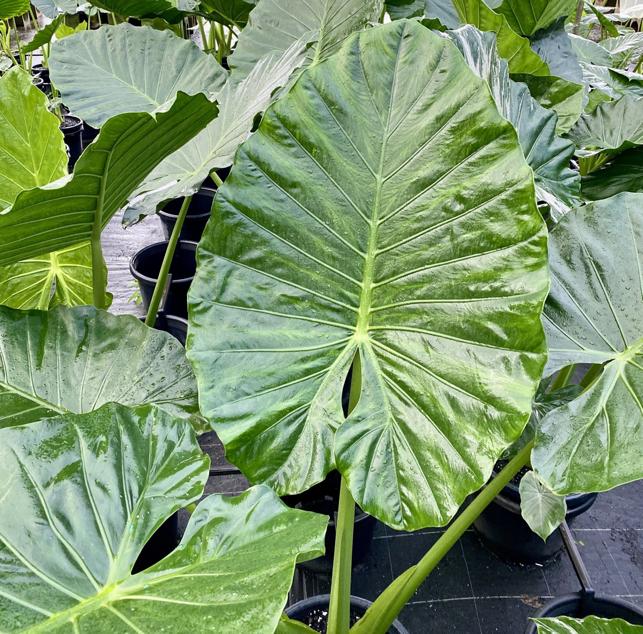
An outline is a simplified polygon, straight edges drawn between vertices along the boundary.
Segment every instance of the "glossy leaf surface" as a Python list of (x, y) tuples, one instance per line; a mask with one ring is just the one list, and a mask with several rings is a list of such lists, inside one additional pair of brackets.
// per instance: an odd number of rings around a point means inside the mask
[(54, 44), (50, 60), (50, 72), (52, 80), (61, 93), (65, 103), (75, 114), (94, 127), (100, 127), (113, 116), (124, 113), (145, 112), (164, 112), (172, 105), (178, 91), (191, 95), (203, 93), (211, 97), (219, 93), (227, 77), (226, 71), (217, 63), (212, 55), (206, 55), (192, 42), (178, 37), (170, 30), (161, 31), (150, 27), (136, 27), (129, 24), (121, 24), (79, 33)]
[(510, 73), (526, 73), (534, 75), (550, 75), (547, 64), (531, 49), (529, 40), (516, 33), (511, 27), (504, 16), (494, 11), (482, 0), (451, 0), (461, 21), (475, 26), (483, 31), (494, 31), (497, 35), (497, 41), (498, 51), (502, 57), (508, 61)]
[(583, 394), (568, 404), (549, 413), (538, 428), (532, 459), (533, 468), (550, 488), (561, 494), (607, 490), (621, 484), (643, 477), (643, 305), (641, 273), (641, 260), (643, 224), (643, 194), (623, 194), (579, 209), (567, 215), (551, 233), (549, 245), (552, 286), (544, 314), (549, 349), (548, 374), (573, 363), (605, 364), (602, 373)]
[(318, 554), (323, 548), (325, 517), (286, 508), (267, 487), (255, 488), (235, 498), (211, 496), (198, 505), (176, 550), (151, 568), (132, 576), (131, 570), (143, 545), (168, 516), (200, 498), (208, 475), (209, 459), (200, 449), (189, 426), (154, 408), (127, 409), (112, 403), (91, 414), (69, 415), (32, 425), (0, 430), (0, 561), (0, 627), (3, 631), (107, 633), (155, 631), (172, 623), (183, 631), (241, 632), (251, 621), (253, 633), (273, 633), (283, 609), (296, 560)]
[(591, 200), (599, 200), (611, 197), (624, 192), (633, 192), (643, 193), (643, 148), (635, 148), (622, 153), (615, 158), (608, 165), (582, 178), (582, 193), (584, 198)]
[(577, 4), (577, 0), (504, 0), (495, 10), (499, 13), (504, 15), (512, 29), (522, 35), (531, 36), (541, 29), (545, 29), (550, 26), (560, 18), (565, 18), (575, 11)]
[(566, 504), (564, 496), (558, 495), (547, 488), (533, 471), (529, 471), (521, 478), (519, 487), (521, 515), (532, 530), (544, 540), (565, 520), (566, 510)]
[[(201, 407), (226, 445), (227, 456), (254, 481), (266, 480), (282, 493), (295, 493), (320, 481), (336, 462), (361, 507), (392, 526), (408, 529), (447, 523), (466, 495), (483, 484), (502, 450), (519, 436), (526, 423), (543, 361), (543, 340), (538, 315), (548, 287), (543, 224), (535, 207), (533, 181), (512, 127), (499, 114), (483, 83), (471, 72), (453, 44), (413, 21), (402, 20), (355, 35), (335, 57), (306, 71), (290, 92), (268, 110), (257, 132), (240, 148), (231, 176), (219, 193), (213, 218), (199, 247), (197, 276), (191, 290), (189, 353), (199, 379)], [(362, 386), (359, 404), (344, 422), (340, 394), (354, 356), (361, 360)]]
[(555, 113), (542, 107), (532, 97), (526, 85), (512, 81), (509, 77), (508, 64), (497, 55), (495, 33), (483, 33), (469, 25), (458, 30), (449, 32), (449, 36), (464, 55), (466, 61), (476, 74), (487, 82), (499, 111), (515, 126), (526, 160), (534, 172), (537, 198), (549, 204), (556, 219), (579, 202), (580, 176), (568, 167), (575, 151), (574, 143), (556, 136), (557, 117)]
[(181, 93), (170, 111), (155, 116), (145, 113), (122, 114), (113, 118), (105, 125), (97, 138), (85, 151), (76, 164), (73, 177), (62, 186), (33, 189), (20, 194), (11, 209), (0, 217), (0, 266), (83, 243), (90, 239), (95, 225), (104, 227), (115, 213), (124, 205), (128, 197), (154, 167), (170, 153), (183, 145), (216, 116), (218, 107), (208, 101), (204, 95), (188, 96)]
[(0, 19), (7, 19), (27, 13), (30, 5), (29, 0), (0, 0)]
[(238, 147), (251, 133), (256, 116), (263, 111), (275, 97), (275, 91), (287, 83), (294, 70), (303, 63), (305, 54), (305, 41), (297, 41), (281, 56), (269, 55), (258, 63), (247, 77), (239, 80), (234, 73), (224, 87), (218, 99), (220, 110), (219, 116), (186, 145), (164, 159), (148, 176), (133, 194), (124, 214), (124, 224), (131, 224), (146, 215), (155, 213), (165, 201), (194, 193), (213, 170), (230, 166)]
[(382, 10), (384, 0), (262, 0), (252, 12), (247, 26), (241, 33), (235, 50), (228, 63), (239, 77), (247, 76), (259, 60), (267, 55), (281, 55), (294, 43), (308, 35), (312, 43), (308, 55), (308, 63), (316, 62), (325, 59), (337, 50), (341, 44), (350, 34), (363, 28), (371, 21), (378, 21)]
[(14, 310), (0, 306), (0, 427), (20, 425), (65, 412), (82, 413), (94, 410), (110, 401), (131, 405), (153, 402), (176, 414), (191, 415), (198, 412), (196, 389), (193, 373), (179, 343), (170, 335), (145, 327), (135, 316), (117, 316), (88, 307), (58, 308), (48, 312)]
[[(33, 85), (30, 75), (16, 67), (0, 78), (0, 161), (2, 168), (0, 175), (0, 210), (12, 205), (20, 192), (56, 181), (67, 174), (67, 156), (58, 118), (47, 110), (47, 97)], [(45, 309), (51, 304), (77, 305), (90, 304), (93, 300), (92, 260), (89, 244), (85, 243), (6, 266), (0, 266), (0, 304), (20, 308), (36, 308)]]
[(195, 9), (198, 4), (198, 0), (92, 0), (91, 4), (95, 6), (124, 17), (149, 18), (161, 18), (172, 24), (178, 23), (185, 17), (186, 13)]
[(201, 8), (214, 20), (225, 25), (243, 28), (246, 24), (250, 13), (254, 8), (259, 0), (202, 0), (200, 4)]
[(386, 3), (386, 9), (392, 20), (414, 17), (418, 17), (424, 15), (426, 2), (425, 0), (388, 0)]
[(534, 619), (538, 626), (538, 634), (642, 634), (643, 630), (642, 626), (633, 625), (621, 619), (605, 619), (593, 616), (582, 619), (577, 619), (569, 617), (565, 617)]

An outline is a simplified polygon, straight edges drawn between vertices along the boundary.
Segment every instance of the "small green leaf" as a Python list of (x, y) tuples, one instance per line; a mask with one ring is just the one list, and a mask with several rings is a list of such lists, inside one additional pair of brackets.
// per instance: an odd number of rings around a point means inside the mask
[(613, 198), (591, 204), (568, 213), (550, 234), (549, 247), (552, 285), (543, 316), (549, 347), (548, 374), (573, 363), (604, 364), (603, 372), (578, 398), (546, 415), (537, 430), (535, 447), (532, 453), (532, 466), (549, 488), (560, 494), (603, 491), (643, 477), (641, 450), (643, 446), (643, 301), (641, 274), (641, 249), (643, 230), (643, 194), (622, 194)]
[(212, 55), (206, 55), (192, 42), (178, 37), (168, 30), (162, 31), (148, 27), (135, 27), (129, 24), (119, 24), (77, 34), (54, 45), (50, 60), (50, 73), (53, 82), (62, 95), (65, 104), (77, 115), (94, 127), (100, 127), (110, 118), (119, 114), (141, 112), (155, 113), (168, 111), (179, 91), (191, 95), (205, 93), (211, 98), (220, 91), (227, 77), (226, 71), (217, 63)]
[(196, 387), (192, 371), (180, 344), (170, 335), (146, 327), (135, 316), (117, 316), (88, 306), (72, 308), (56, 308), (48, 312), (34, 311), (19, 311), (0, 306), (0, 427), (15, 426), (40, 420), (44, 417), (67, 412), (82, 413), (94, 410), (108, 402), (136, 405), (153, 402), (177, 415), (194, 417), (198, 412)]
[(235, 498), (213, 495), (202, 501), (191, 516), (180, 544), (170, 555), (145, 571), (132, 575), (132, 568), (144, 544), (167, 517), (200, 499), (208, 476), (209, 458), (200, 449), (190, 426), (152, 407), (129, 409), (111, 403), (91, 414), (69, 415), (0, 431), (0, 551), (3, 565), (0, 569), (1, 631), (66, 632), (105, 634), (128, 631), (149, 632), (171, 624), (183, 631), (239, 632), (247, 628), (250, 614), (252, 634), (273, 634), (283, 610), (296, 562), (322, 553), (326, 517), (288, 508), (266, 487), (256, 487)]
[(31, 53), (50, 43), (63, 19), (63, 15), (59, 15), (48, 24), (40, 30), (36, 32), (34, 36), (30, 42), (22, 48), (23, 53)]
[(386, 9), (392, 20), (402, 19), (407, 18), (424, 16), (426, 0), (386, 0)]
[(214, 20), (222, 24), (235, 27), (242, 28), (246, 25), (250, 13), (258, 3), (258, 0), (201, 0), (200, 8), (210, 16)]
[(546, 486), (533, 471), (529, 471), (521, 479), (519, 487), (521, 512), (523, 518), (534, 532), (536, 533), (545, 541), (554, 530), (564, 521), (567, 509), (564, 496), (558, 495), (550, 490)]
[(604, 14), (598, 7), (594, 6), (593, 2), (586, 0), (585, 3), (585, 8), (590, 10), (594, 14), (598, 21), (601, 27), (601, 30), (605, 30), (606, 33), (611, 37), (617, 37), (620, 35), (618, 30), (615, 24), (607, 17)]
[(538, 629), (538, 634), (643, 634), (643, 626), (632, 625), (621, 619), (605, 619), (593, 616), (590, 616), (584, 619), (577, 619), (569, 617), (565, 617), (532, 619), (537, 623)]
[(0, 215), (0, 265), (9, 264), (76, 245), (89, 240), (95, 227), (104, 228), (111, 218), (125, 203), (128, 197), (150, 172), (169, 154), (183, 145), (210, 122), (217, 115), (217, 107), (203, 95), (188, 96), (180, 92), (170, 111), (153, 116), (147, 113), (120, 114), (106, 123), (97, 138), (85, 151), (76, 164), (73, 177), (60, 186), (33, 189), (20, 193), (11, 209)]
[(91, 4), (106, 11), (111, 12), (123, 17), (148, 18), (162, 18), (171, 24), (175, 24), (181, 22), (188, 12), (196, 8), (197, 0), (189, 0), (186, 2), (174, 2), (170, 0), (91, 0)]
[(561, 18), (567, 18), (576, 8), (579, 0), (503, 0), (501, 4), (494, 9), (498, 13), (504, 15), (512, 29), (517, 33), (524, 36), (533, 36), (538, 30), (546, 29)]
[(300, 622), (289, 619), (286, 615), (282, 615), (275, 634), (305, 634), (315, 632), (315, 630)]

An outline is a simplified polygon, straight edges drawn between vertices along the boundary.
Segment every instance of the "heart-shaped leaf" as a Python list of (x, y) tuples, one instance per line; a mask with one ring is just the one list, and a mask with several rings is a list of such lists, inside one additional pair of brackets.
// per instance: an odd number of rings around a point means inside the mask
[(235, 498), (211, 496), (198, 505), (176, 550), (151, 568), (132, 576), (131, 570), (144, 544), (168, 516), (200, 498), (208, 475), (209, 458), (201, 452), (190, 426), (152, 407), (130, 409), (111, 404), (89, 414), (67, 416), (0, 431), (0, 630), (5, 631), (103, 633), (152, 631), (171, 623), (184, 631), (239, 632), (252, 614), (252, 632), (271, 634), (275, 630), (286, 599), (296, 561), (318, 555), (323, 549), (325, 517), (286, 508), (267, 487), (254, 488)]
[(123, 113), (146, 112), (152, 113), (166, 111), (173, 104), (178, 91), (191, 95), (203, 93), (211, 97), (219, 93), (227, 77), (226, 71), (217, 63), (212, 55), (206, 55), (192, 42), (178, 37), (170, 30), (161, 31), (150, 27), (135, 27), (129, 24), (119, 24), (77, 34), (53, 45), (50, 61), (50, 71), (52, 80), (61, 93), (65, 103), (73, 112), (94, 127), (99, 127), (112, 117)]
[(643, 477), (641, 449), (643, 444), (643, 314), (641, 249), (643, 228), (643, 194), (623, 194), (570, 212), (551, 233), (549, 244), (552, 287), (543, 315), (549, 346), (548, 374), (573, 363), (605, 364), (602, 373), (580, 397), (546, 415), (537, 430), (536, 445), (532, 454), (532, 465), (549, 488), (561, 494), (607, 490), (621, 484)]
[(153, 116), (147, 113), (122, 114), (113, 118), (104, 126), (96, 140), (87, 148), (76, 164), (73, 177), (61, 186), (32, 189), (21, 193), (10, 210), (0, 216), (0, 265), (9, 264), (46, 253), (63, 249), (89, 240), (94, 232), (103, 229), (111, 218), (125, 203), (133, 191), (160, 161), (189, 140), (216, 116), (218, 108), (203, 95), (188, 96), (180, 92), (170, 111)]
[(0, 306), (0, 427), (19, 425), (39, 420), (46, 416), (67, 412), (82, 413), (94, 410), (109, 401), (133, 405), (153, 402), (176, 414), (191, 415), (198, 413), (196, 387), (192, 371), (180, 345), (172, 336), (146, 327), (135, 316), (116, 316), (87, 306), (72, 308), (57, 308), (48, 312), (14, 310)]
[(256, 116), (264, 110), (274, 98), (275, 91), (287, 83), (292, 74), (304, 61), (306, 40), (296, 42), (280, 56), (269, 55), (259, 61), (248, 76), (238, 81), (234, 72), (218, 97), (220, 115), (186, 145), (164, 159), (148, 176), (132, 196), (124, 215), (124, 224), (131, 224), (146, 215), (155, 213), (168, 200), (193, 194), (213, 170), (230, 166), (238, 147), (251, 133)]
[(564, 496), (558, 495), (547, 488), (533, 471), (529, 471), (521, 478), (519, 487), (521, 515), (532, 530), (545, 540), (565, 519), (567, 509)]
[[(227, 456), (254, 481), (267, 480), (282, 493), (296, 493), (320, 481), (336, 462), (361, 508), (391, 525), (408, 530), (447, 522), (467, 495), (486, 481), (499, 454), (519, 436), (527, 421), (543, 363), (544, 343), (539, 316), (548, 287), (545, 228), (535, 206), (533, 179), (511, 125), (500, 116), (483, 82), (472, 73), (453, 44), (415, 22), (402, 20), (355, 35), (334, 57), (307, 70), (287, 95), (269, 108), (257, 132), (239, 149), (234, 170), (217, 197), (216, 211), (199, 247), (197, 276), (191, 290), (189, 354), (198, 376), (202, 409), (226, 445)], [(360, 402), (345, 422), (340, 396), (350, 366), (356, 354), (361, 362), (362, 384)]]
[(606, 619), (594, 616), (590, 616), (583, 619), (579, 619), (568, 617), (547, 618), (533, 619), (536, 623), (538, 627), (538, 634), (641, 634), (643, 631), (643, 627), (631, 624), (621, 619)]
[(249, 24), (241, 33), (233, 54), (229, 59), (229, 64), (239, 78), (247, 76), (259, 60), (269, 54), (279, 56), (294, 43), (304, 37), (309, 36), (312, 42), (308, 57), (308, 63), (317, 62), (326, 58), (338, 49), (341, 44), (350, 34), (363, 28), (371, 21), (378, 21), (383, 7), (383, 0), (308, 0), (304, 2), (292, 2), (292, 0), (262, 0), (250, 15)]
[[(16, 66), (0, 78), (0, 161), (3, 167), (0, 176), (0, 210), (11, 205), (22, 191), (45, 185), (67, 175), (67, 156), (58, 118), (47, 110), (47, 97), (33, 85), (29, 74)], [(89, 244), (85, 243), (5, 266), (0, 266), (0, 304), (21, 308), (35, 308), (46, 309), (51, 305), (61, 304), (71, 306), (93, 303), (92, 257)], [(109, 298), (105, 295), (105, 305), (109, 305)]]

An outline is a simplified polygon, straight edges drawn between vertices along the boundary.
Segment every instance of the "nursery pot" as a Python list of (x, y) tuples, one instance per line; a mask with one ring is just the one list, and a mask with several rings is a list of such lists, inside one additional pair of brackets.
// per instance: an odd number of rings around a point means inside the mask
[[(330, 595), (319, 595), (300, 601), (289, 607), (285, 611), (288, 617), (301, 622), (307, 625), (317, 632), (326, 633), (328, 611), (330, 600)], [(351, 608), (350, 621), (351, 626), (355, 624), (364, 614), (372, 602), (366, 600), (355, 596), (350, 596), (350, 603)], [(399, 621), (395, 620), (389, 629), (387, 634), (409, 634), (408, 631)]]
[[(335, 515), (338, 509), (340, 478), (339, 473), (335, 471), (330, 473), (325, 481), (313, 487), (301, 495), (284, 496), (283, 500), (288, 506), (326, 515), (330, 517), (325, 537), (325, 556), (299, 564), (304, 568), (318, 574), (330, 575), (332, 570), (336, 532)], [(353, 567), (363, 562), (369, 553), (372, 542), (376, 519), (363, 511), (357, 505), (355, 511), (352, 561)]]
[(168, 518), (155, 532), (144, 546), (135, 563), (132, 572), (135, 573), (146, 569), (155, 564), (175, 550), (180, 540), (178, 520), (178, 511)]
[(50, 83), (49, 69), (42, 64), (33, 64), (31, 70), (32, 74), (39, 76), (48, 84)]
[(82, 146), (84, 150), (95, 138), (98, 134), (99, 130), (89, 125), (85, 122), (83, 122), (82, 141)]
[[(195, 254), (197, 246), (196, 242), (178, 241), (170, 271), (171, 278), (163, 309), (167, 313), (181, 317), (187, 317), (187, 293), (196, 271), (196, 259)], [(136, 253), (130, 261), (130, 271), (133, 277), (137, 280), (145, 309), (149, 308), (150, 303), (168, 243), (167, 240), (149, 245)]]
[[(156, 321), (154, 327), (156, 329), (170, 334), (177, 339), (182, 346), (185, 346), (186, 339), (187, 335), (188, 323), (187, 319), (166, 313), (165, 311), (159, 311), (157, 314)], [(145, 322), (145, 317), (140, 317), (141, 321)]]
[[(188, 208), (187, 213), (180, 234), (180, 239), (198, 242), (200, 240), (210, 215), (212, 204), (217, 189), (203, 187), (193, 196)], [(184, 198), (180, 198), (170, 201), (158, 214), (161, 220), (164, 234), (168, 241), (176, 223)]]
[(69, 150), (69, 161), (68, 166), (71, 171), (82, 152), (82, 137), (83, 123), (81, 119), (73, 115), (68, 114), (64, 114), (60, 128), (63, 133), (65, 143)]
[[(555, 531), (544, 541), (532, 531), (521, 515), (519, 490), (517, 484), (510, 482), (474, 522), (475, 529), (489, 548), (504, 559), (523, 564), (544, 563), (556, 555), (563, 547), (563, 542), (559, 532)], [(573, 519), (588, 510), (595, 501), (597, 494), (575, 494), (566, 497), (567, 510), (566, 519), (568, 523), (572, 523)]]
[[(643, 625), (643, 609), (617, 598), (578, 592), (557, 597), (548, 602), (535, 614), (530, 618), (549, 618), (563, 616), (578, 618), (584, 618), (588, 616), (595, 616), (608, 619), (620, 618), (634, 625)], [(537, 627), (535, 623), (530, 621), (525, 634), (537, 634)]]
[(42, 77), (37, 75), (32, 78), (32, 83), (40, 90), (45, 93), (47, 92), (48, 86)]

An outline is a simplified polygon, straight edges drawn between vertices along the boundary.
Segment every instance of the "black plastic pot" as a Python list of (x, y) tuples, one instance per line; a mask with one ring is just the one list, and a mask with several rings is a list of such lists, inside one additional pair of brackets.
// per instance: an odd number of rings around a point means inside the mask
[(46, 83), (50, 83), (49, 69), (42, 64), (34, 64), (31, 69), (32, 74), (36, 75), (42, 78)]
[[(549, 618), (561, 616), (567, 616), (575, 618), (584, 618), (588, 616), (595, 616), (603, 618), (620, 618), (634, 625), (643, 625), (643, 609), (617, 598), (605, 596), (588, 594), (578, 592), (557, 597), (545, 604), (532, 618)], [(537, 625), (531, 621), (526, 630), (526, 634), (537, 634)]]
[(60, 128), (63, 133), (65, 142), (69, 150), (69, 159), (68, 166), (71, 171), (82, 152), (82, 137), (83, 123), (81, 119), (73, 115), (65, 114), (61, 123)]
[[(288, 617), (301, 622), (307, 625), (317, 632), (324, 633), (326, 632), (328, 610), (330, 601), (330, 595), (319, 595), (300, 601), (289, 607), (285, 611)], [(358, 597), (351, 596), (351, 626), (361, 618), (373, 602)], [(409, 634), (408, 630), (396, 619), (388, 631), (389, 634)]]
[[(474, 522), (474, 527), (486, 545), (494, 552), (504, 559), (522, 564), (544, 563), (553, 558), (564, 547), (560, 533), (556, 531), (545, 541), (532, 531), (522, 517), (520, 511), (520, 498), (518, 486), (510, 482)], [(566, 497), (567, 509), (566, 521), (571, 524), (574, 518), (588, 510), (594, 504), (597, 494), (574, 494)]]
[[(154, 327), (156, 329), (170, 334), (176, 338), (182, 346), (185, 346), (187, 334), (188, 323), (187, 319), (166, 313), (165, 311), (158, 311), (156, 321)], [(145, 317), (140, 317), (141, 321), (145, 322)]]
[[(163, 306), (163, 310), (167, 313), (181, 317), (187, 317), (187, 293), (196, 271), (196, 259), (195, 254), (197, 246), (196, 242), (179, 241), (174, 256), (170, 270), (171, 280)], [(137, 280), (145, 309), (148, 310), (149, 306), (168, 243), (164, 241), (149, 245), (136, 253), (130, 261), (130, 271), (133, 277)]]
[(47, 85), (42, 77), (36, 75), (32, 79), (32, 83), (40, 90), (45, 93), (47, 92), (48, 85)]
[[(231, 167), (227, 167), (225, 168), (220, 168), (215, 170), (218, 176), (223, 183), (228, 176), (231, 170)], [(218, 189), (216, 184), (209, 175), (202, 183), (202, 188)]]
[[(202, 187), (193, 197), (188, 209), (180, 235), (180, 239), (198, 242), (200, 240), (210, 215), (213, 200), (216, 193), (216, 189)], [(165, 238), (169, 240), (171, 234), (179, 214), (184, 198), (181, 198), (170, 201), (158, 214), (162, 223)]]
[[(318, 574), (330, 575), (332, 571), (336, 531), (335, 516), (338, 506), (338, 498), (340, 479), (339, 473), (335, 471), (330, 473), (325, 481), (298, 495), (286, 496), (282, 499), (288, 506), (327, 515), (330, 519), (325, 537), (325, 556), (299, 564), (304, 568)], [(364, 561), (369, 553), (373, 538), (373, 534), (376, 524), (376, 519), (356, 507), (354, 527), (352, 565), (356, 566)]]
[(178, 513), (173, 513), (155, 532), (143, 548), (137, 560), (134, 565), (132, 573), (136, 573), (146, 569), (155, 564), (168, 555), (176, 548), (180, 540), (178, 521)]
[(99, 130), (89, 125), (85, 122), (83, 122), (82, 141), (83, 150), (93, 141), (98, 134)]

